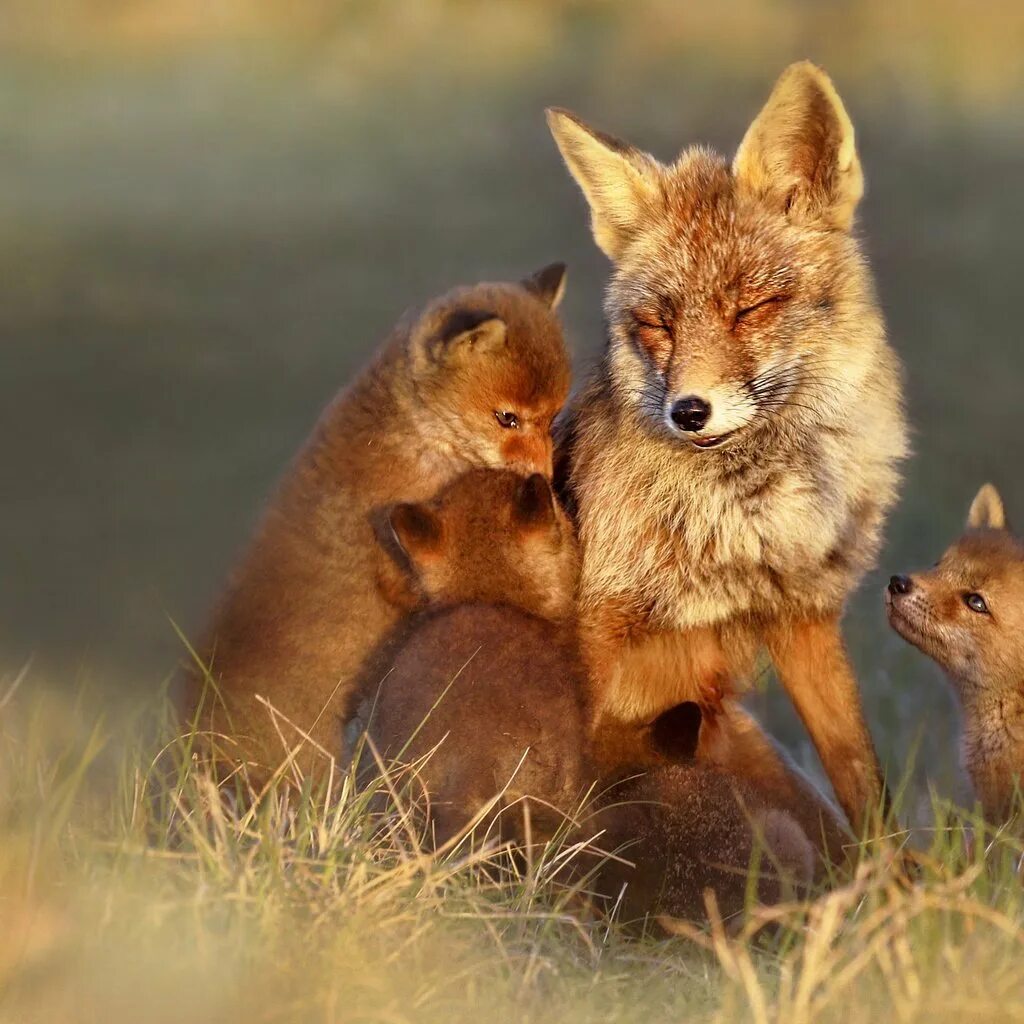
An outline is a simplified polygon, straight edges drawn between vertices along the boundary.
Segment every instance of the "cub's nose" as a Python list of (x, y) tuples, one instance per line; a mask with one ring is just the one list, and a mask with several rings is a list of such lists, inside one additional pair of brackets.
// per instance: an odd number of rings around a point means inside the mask
[(894, 595), (904, 595), (910, 592), (913, 587), (912, 581), (907, 575), (892, 575), (888, 585), (889, 592)]
[(670, 417), (673, 423), (680, 429), (685, 431), (694, 432), (701, 430), (709, 420), (711, 413), (711, 405), (698, 396), (688, 396), (676, 401), (671, 408)]

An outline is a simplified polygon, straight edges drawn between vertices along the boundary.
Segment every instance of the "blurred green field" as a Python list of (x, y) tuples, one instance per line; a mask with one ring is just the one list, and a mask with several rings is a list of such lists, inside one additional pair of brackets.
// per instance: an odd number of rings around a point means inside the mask
[[(916, 452), (879, 569), (852, 605), (847, 627), (881, 753), (898, 775), (911, 745), (920, 740), (919, 775), (959, 798), (953, 707), (937, 672), (886, 630), (878, 591), (885, 575), (933, 559), (961, 522), (978, 483), (993, 478), (1013, 509), (1024, 506), (1019, 275), (1024, 207), (1024, 117), (1019, 106), (1024, 18), (1018, 5), (838, 3), (457, 3), (157, 3), (87, 0), (48, 6), (9, 0), (0, 21), (0, 667), (14, 669), (34, 656), (32, 678), (71, 688), (88, 679), (103, 702), (154, 692), (181, 653), (170, 620), (195, 627), (268, 490), (328, 397), (365, 358), (402, 310), (459, 281), (521, 274), (555, 258), (571, 265), (565, 317), (581, 373), (601, 345), (600, 295), (607, 268), (589, 238), (585, 210), (546, 133), (541, 110), (562, 104), (666, 158), (694, 140), (731, 150), (785, 63), (809, 55), (832, 71), (856, 123), (869, 187), (861, 221), (895, 344), (906, 361)], [(814, 759), (785, 699), (772, 687), (753, 703), (806, 764)]]

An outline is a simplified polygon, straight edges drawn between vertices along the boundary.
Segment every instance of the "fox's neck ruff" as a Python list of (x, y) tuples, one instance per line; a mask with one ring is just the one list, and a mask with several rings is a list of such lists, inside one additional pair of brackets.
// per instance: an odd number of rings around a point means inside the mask
[(813, 396), (800, 380), (793, 380), (785, 405), (768, 410), (718, 449), (699, 450), (651, 418), (629, 382), (636, 379), (640, 356), (612, 337), (595, 391), (605, 400), (582, 409), (577, 443), (587, 464), (574, 482), (584, 554), (581, 602), (584, 608), (616, 596), (651, 609), (650, 618), (664, 628), (685, 628), (781, 614), (821, 615), (837, 612), (850, 588), (874, 561), (884, 512), (892, 502), (905, 443), (896, 364), (877, 316), (864, 325), (859, 345), (846, 345), (844, 371)]

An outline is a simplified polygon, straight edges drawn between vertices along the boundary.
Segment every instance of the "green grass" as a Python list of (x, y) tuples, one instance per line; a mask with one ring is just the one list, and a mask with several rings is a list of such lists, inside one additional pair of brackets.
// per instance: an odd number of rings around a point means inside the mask
[[(1004, 834), (966, 844), (964, 829), (936, 802), (931, 827), (864, 853), (859, 869), (810, 901), (750, 910), (743, 921), (689, 929), (674, 938), (630, 937), (615, 923), (588, 909), (565, 867), (575, 849), (553, 843), (523, 867), (500, 850), (464, 842), (434, 856), (426, 853), (400, 799), (383, 808), (373, 799), (387, 779), (358, 789), (348, 774), (331, 777), (330, 792), (273, 788), (256, 806), (237, 798), (239, 776), (219, 785), (177, 738), (156, 757), (167, 728), (161, 704), (109, 724), (90, 718), (88, 703), (34, 688), (30, 673), (15, 694), (8, 679), (0, 691), (0, 1021), (522, 1021), (738, 1021), (1017, 1020), (1024, 1017), (1023, 892), (1016, 874), (1022, 847)], [(907, 843), (918, 847), (919, 879), (911, 884), (894, 868), (893, 853)]]

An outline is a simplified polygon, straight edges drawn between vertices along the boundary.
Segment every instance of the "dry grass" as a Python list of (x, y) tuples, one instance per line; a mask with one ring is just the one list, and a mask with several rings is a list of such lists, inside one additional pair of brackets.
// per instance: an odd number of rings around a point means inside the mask
[(113, 727), (91, 720), (86, 707), (34, 690), (29, 676), (15, 695), (8, 680), (0, 709), (0, 1021), (304, 1020), (333, 1021), (752, 1021), (1015, 1020), (1024, 1017), (1019, 845), (1001, 834), (969, 845), (946, 809), (936, 804), (934, 833), (917, 836), (921, 879), (908, 885), (882, 853), (866, 853), (855, 875), (810, 902), (750, 911), (738, 927), (682, 928), (674, 939), (628, 938), (616, 924), (586, 912), (565, 868), (577, 850), (553, 843), (524, 867), (495, 848), (464, 841), (430, 857), (398, 800), (384, 810), (375, 801), (393, 782), (382, 779), (360, 790), (348, 774), (298, 794), (275, 786), (254, 809), (238, 776), (219, 784), (177, 743), (156, 764), (154, 738), (163, 729), (151, 711)]

